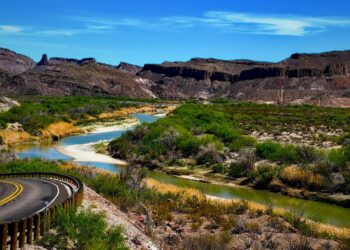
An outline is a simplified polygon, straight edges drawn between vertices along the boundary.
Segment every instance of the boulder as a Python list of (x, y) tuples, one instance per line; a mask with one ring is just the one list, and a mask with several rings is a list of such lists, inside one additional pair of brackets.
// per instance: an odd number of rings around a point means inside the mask
[(330, 176), (331, 183), (333, 188), (336, 190), (342, 187), (346, 184), (346, 181), (344, 176), (341, 172), (337, 172), (335, 173), (331, 173)]
[(131, 64), (124, 62), (120, 62), (120, 63), (117, 67), (118, 69), (129, 72), (129, 73), (136, 74), (142, 70), (142, 67), (137, 65)]
[(4, 147), (2, 148), (0, 148), (0, 163), (7, 163), (16, 159), (17, 159), (17, 157), (14, 151), (7, 149)]

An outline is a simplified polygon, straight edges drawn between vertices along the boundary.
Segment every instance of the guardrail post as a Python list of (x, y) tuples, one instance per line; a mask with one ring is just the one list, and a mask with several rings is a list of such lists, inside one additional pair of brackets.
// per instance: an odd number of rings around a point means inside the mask
[(63, 204), (63, 206), (65, 213), (66, 213), (68, 209), (67, 202), (66, 200)]
[(8, 224), (6, 223), (4, 224), (2, 224), (0, 228), (1, 232), (0, 230), (1, 236), (0, 234), (1, 240), (1, 250), (6, 250), (7, 248), (8, 231)]
[(18, 232), (18, 221), (15, 221), (11, 223), (11, 238), (10, 249), (13, 250), (17, 250), (18, 246), (18, 240), (17, 236)]
[(52, 208), (51, 208), (47, 210), (47, 216), (46, 220), (47, 220), (46, 226), (46, 230), (49, 230), (51, 226), (51, 218)]
[(54, 222), (56, 213), (57, 213), (57, 206), (56, 204), (53, 208), (52, 206), (51, 217), (50, 221), (51, 223)]
[(35, 241), (39, 240), (40, 234), (40, 214), (36, 215), (35, 214), (34, 221), (34, 241)]
[(42, 236), (46, 230), (46, 217), (45, 212), (42, 212), (39, 214), (41, 219), (40, 228), (40, 235)]
[(28, 218), (27, 223), (27, 244), (32, 245), (33, 243), (33, 217), (29, 217), (31, 218)]
[(27, 221), (28, 220), (24, 219), (20, 222), (19, 229), (19, 234), (20, 232), (19, 238), (20, 236), (19, 241), (19, 247), (22, 248), (23, 248), (26, 242), (25, 239), (26, 241), (26, 227)]

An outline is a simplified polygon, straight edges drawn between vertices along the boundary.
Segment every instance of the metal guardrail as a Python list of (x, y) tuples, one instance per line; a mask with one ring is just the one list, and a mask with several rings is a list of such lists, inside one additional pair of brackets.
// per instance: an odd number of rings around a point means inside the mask
[(9, 248), (12, 250), (17, 250), (18, 248), (23, 248), (25, 244), (33, 244), (33, 241), (37, 241), (49, 229), (54, 218), (59, 208), (63, 208), (67, 212), (69, 208), (81, 205), (83, 200), (83, 191), (84, 193), (83, 183), (79, 180), (71, 176), (61, 174), (42, 172), (28, 172), (26, 173), (20, 173), (0, 174), (0, 179), (6, 179), (10, 178), (23, 179), (33, 178), (44, 179), (51, 179), (67, 183), (76, 187), (72, 192), (71, 196), (66, 200), (47, 209), (46, 211), (35, 214), (29, 217), (23, 218), (15, 221), (0, 223), (0, 250), (5, 250)]

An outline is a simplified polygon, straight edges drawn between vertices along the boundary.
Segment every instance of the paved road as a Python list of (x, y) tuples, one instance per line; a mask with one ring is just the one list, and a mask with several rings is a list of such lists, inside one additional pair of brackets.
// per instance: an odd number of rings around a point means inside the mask
[(4, 180), (0, 180), (0, 222), (4, 222), (24, 218), (44, 210), (46, 206), (49, 207), (61, 202), (68, 198), (70, 192), (68, 187), (63, 183), (47, 179), (8, 179)]

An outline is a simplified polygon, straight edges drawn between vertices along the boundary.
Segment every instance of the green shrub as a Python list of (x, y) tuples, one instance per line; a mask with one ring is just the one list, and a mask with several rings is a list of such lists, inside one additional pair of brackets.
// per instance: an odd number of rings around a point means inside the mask
[(335, 149), (331, 150), (328, 156), (330, 161), (339, 169), (337, 170), (341, 170), (346, 168), (350, 161), (350, 146), (344, 146), (344, 147), (337, 149)]
[(231, 163), (230, 167), (229, 174), (232, 178), (236, 178), (239, 177), (246, 176), (249, 171), (253, 169), (255, 161), (256, 161), (255, 153), (254, 149), (250, 148), (246, 148), (246, 149), (240, 151), (240, 159), (236, 162)]
[(276, 159), (274, 160), (290, 163), (295, 163), (299, 162), (298, 154), (295, 146), (293, 145), (286, 145), (282, 147), (281, 150), (276, 152), (276, 154), (271, 158), (274, 159)]
[(111, 156), (117, 158), (123, 159), (127, 159), (132, 153), (135, 148), (134, 144), (133, 144), (128, 140), (125, 138), (121, 139), (112, 140), (108, 145), (108, 151)]
[(279, 143), (277, 143), (270, 141), (265, 141), (267, 142), (259, 143), (256, 146), (256, 152), (257, 156), (261, 158), (265, 158), (269, 159), (273, 157), (274, 156), (276, 152), (280, 151), (282, 147)]
[(263, 158), (268, 159), (272, 161), (278, 161), (290, 163), (297, 163), (299, 160), (298, 153), (296, 147), (292, 145), (283, 145), (271, 141), (267, 141), (262, 143), (257, 144), (256, 148), (256, 152), (257, 156)]
[(213, 135), (208, 134), (204, 134), (198, 138), (199, 140), (200, 145), (205, 146), (210, 145), (214, 145), (215, 148), (220, 151), (224, 149), (224, 144), (220, 141), (221, 140)]
[(273, 166), (269, 164), (259, 164), (255, 169), (251, 170), (248, 174), (248, 176), (256, 181), (256, 185), (263, 185), (268, 183), (276, 177), (277, 177), (278, 173), (278, 168)]
[(202, 146), (198, 154), (196, 159), (198, 164), (203, 164), (212, 165), (217, 163), (221, 163), (223, 160), (223, 158), (220, 152), (216, 149), (214, 145), (211, 144), (203, 147)]
[(239, 162), (232, 163), (230, 164), (229, 171), (229, 176), (233, 178), (236, 178), (244, 176), (248, 173), (249, 167), (246, 163), (242, 161), (237, 161)]
[(301, 146), (297, 146), (296, 148), (297, 156), (297, 160), (303, 163), (311, 163), (315, 161), (319, 158), (319, 155), (315, 148), (310, 146), (303, 145)]
[(254, 137), (246, 136), (241, 136), (233, 141), (229, 146), (230, 150), (234, 151), (238, 151), (242, 149), (247, 147), (251, 147), (255, 145), (256, 143), (256, 139)]
[(233, 126), (225, 125), (217, 123), (214, 123), (208, 127), (207, 132), (213, 134), (218, 137), (222, 139), (225, 143), (229, 143), (240, 137), (240, 135), (233, 127)]
[(224, 165), (220, 164), (216, 164), (212, 166), (212, 169), (213, 173), (217, 173), (222, 174), (226, 172), (226, 167)]
[(186, 156), (196, 155), (199, 151), (200, 147), (200, 143), (198, 139), (196, 137), (192, 136), (180, 136), (178, 139), (177, 146), (180, 150), (183, 155)]
[(128, 249), (125, 244), (125, 240), (123, 234), (123, 229), (120, 227), (114, 227), (107, 229), (107, 225), (104, 214), (88, 211), (82, 211), (78, 212), (74, 209), (70, 209), (67, 214), (63, 209), (59, 210), (54, 220), (53, 226), (57, 231), (57, 235), (51, 234), (50, 233), (41, 240), (41, 243), (50, 247), (56, 247), (59, 249), (67, 249), (69, 245), (69, 241), (74, 242), (74, 248), (77, 249), (87, 250), (100, 249), (112, 249), (119, 250)]
[(345, 146), (350, 146), (350, 133), (346, 133), (346, 134), (340, 137), (338, 141), (339, 144)]

